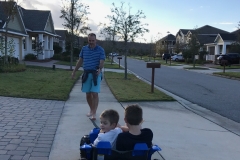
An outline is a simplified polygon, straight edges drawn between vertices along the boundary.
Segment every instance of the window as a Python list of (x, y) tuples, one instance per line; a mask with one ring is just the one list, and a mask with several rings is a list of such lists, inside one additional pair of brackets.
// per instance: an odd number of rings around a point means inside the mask
[(32, 39), (32, 49), (36, 49), (36, 45), (37, 41), (36, 43), (36, 37), (34, 37), (30, 38)]
[(26, 48), (26, 37), (23, 37), (23, 47), (25, 51)]

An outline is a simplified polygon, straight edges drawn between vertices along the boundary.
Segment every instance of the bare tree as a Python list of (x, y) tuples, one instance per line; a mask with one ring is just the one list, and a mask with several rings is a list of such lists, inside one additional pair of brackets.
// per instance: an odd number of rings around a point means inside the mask
[(110, 22), (115, 22), (116, 26), (114, 28), (116, 29), (116, 33), (120, 38), (120, 39), (124, 41), (125, 57), (125, 74), (124, 78), (127, 79), (127, 64), (128, 46), (128, 42), (130, 41), (134, 42), (136, 38), (140, 35), (143, 36), (144, 33), (150, 31), (144, 27), (148, 25), (146, 24), (141, 22), (141, 20), (146, 18), (142, 10), (138, 10), (137, 13), (133, 14), (131, 14), (131, 10), (132, 8), (129, 3), (127, 10), (124, 7), (124, 2), (121, 2), (120, 8), (114, 5), (116, 4), (112, 3), (113, 7), (111, 10), (112, 16), (110, 15), (106, 16), (109, 18)]
[(80, 2), (82, 1), (78, 0), (66, 0), (64, 1), (63, 2), (63, 6), (61, 10), (61, 14), (60, 18), (64, 19), (64, 23), (63, 26), (70, 32), (71, 36), (71, 46), (70, 65), (70, 70), (72, 70), (73, 58), (73, 47), (75, 40), (74, 38), (76, 34), (78, 36), (81, 34), (87, 34), (87, 31), (90, 30), (89, 25), (88, 27), (86, 23), (88, 19), (87, 15), (91, 13), (88, 12), (89, 6), (86, 5)]

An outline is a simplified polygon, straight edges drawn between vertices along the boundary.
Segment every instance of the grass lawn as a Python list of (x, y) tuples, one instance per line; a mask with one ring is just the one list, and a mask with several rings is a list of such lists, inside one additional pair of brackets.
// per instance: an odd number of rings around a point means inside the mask
[(217, 73), (212, 73), (216, 75), (228, 76), (229, 77), (240, 78), (240, 72), (224, 72), (226, 73), (220, 72), (215, 72)]
[[(27, 98), (41, 99), (64, 100), (64, 101), (68, 99), (69, 94), (73, 86), (77, 79), (72, 80), (71, 77), (71, 73), (72, 71), (63, 70), (59, 69), (53, 70), (50, 68), (39, 67), (33, 66), (29, 66), (25, 67), (27, 68), (24, 72), (8, 73), (0, 73), (0, 78), (1, 81), (0, 86), (0, 96), (22, 97)], [(76, 77), (80, 77), (81, 71), (76, 72)]]
[(198, 70), (209, 70), (209, 68), (199, 67), (184, 67), (184, 69)]
[[(108, 59), (107, 58), (104, 64), (104, 68), (117, 69), (119, 69), (119, 64), (114, 63), (114, 61), (111, 65), (111, 61)], [(70, 62), (63, 61), (59, 61), (54, 64), (65, 65), (70, 66)], [(76, 66), (76, 62), (73, 62), (73, 66)], [(122, 69), (121, 65), (120, 68), (121, 69)]]
[(115, 96), (118, 101), (126, 102), (129, 101), (173, 101), (175, 100), (171, 97), (160, 91), (156, 89), (155, 88), (154, 93), (151, 93), (151, 85), (148, 84), (139, 79), (133, 75), (132, 74), (128, 74), (128, 80), (124, 80), (124, 73), (106, 72), (104, 73), (106, 81), (112, 92)]

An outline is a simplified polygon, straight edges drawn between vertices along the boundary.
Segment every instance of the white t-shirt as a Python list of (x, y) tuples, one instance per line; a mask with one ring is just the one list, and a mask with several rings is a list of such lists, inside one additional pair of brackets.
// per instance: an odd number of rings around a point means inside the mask
[(110, 132), (103, 133), (99, 133), (98, 136), (95, 140), (93, 144), (95, 146), (97, 146), (98, 142), (103, 141), (109, 141), (111, 144), (113, 148), (116, 139), (119, 133), (122, 133), (122, 129), (117, 127), (116, 128), (109, 131)]

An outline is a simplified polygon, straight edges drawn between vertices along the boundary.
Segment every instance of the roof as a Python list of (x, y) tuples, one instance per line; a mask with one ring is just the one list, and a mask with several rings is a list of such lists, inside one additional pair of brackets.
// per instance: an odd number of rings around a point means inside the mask
[[(7, 16), (4, 12), (5, 5), (8, 5), (10, 3), (14, 3), (15, 5), (15, 2), (8, 2), (0, 1), (0, 21), (1, 19), (0, 24), (0, 28), (2, 28), (6, 21), (7, 17)], [(13, 4), (12, 6), (14, 6)]]
[(199, 42), (201, 45), (210, 43), (214, 43), (214, 39), (215, 40), (217, 36), (215, 35), (197, 35), (197, 38)]
[(55, 30), (56, 34), (62, 37), (59, 38), (59, 39), (64, 40), (66, 39), (66, 36), (67, 30)]
[(171, 41), (175, 41), (176, 39), (176, 37), (174, 35), (170, 34), (166, 36), (159, 40), (161, 41), (166, 40)]
[(236, 34), (240, 33), (240, 29), (238, 29), (236, 30), (230, 33), (235, 34)]
[(237, 40), (237, 35), (235, 34), (220, 34), (221, 38), (225, 41), (230, 40), (228, 41), (233, 41)]
[(181, 29), (178, 31), (180, 31), (185, 35), (189, 32), (187, 31), (192, 31), (192, 29)]
[(193, 30), (191, 31), (192, 33), (196, 32), (198, 34), (217, 34), (226, 33), (230, 33), (228, 32), (217, 28), (207, 25), (204, 26), (196, 29), (197, 30)]
[(26, 28), (31, 30), (34, 31), (44, 31), (49, 15), (50, 15), (50, 11), (31, 10), (27, 10), (23, 8), (21, 8), (22, 10), (23, 15), (22, 16), (24, 23)]

